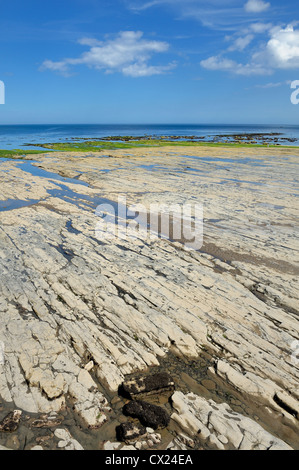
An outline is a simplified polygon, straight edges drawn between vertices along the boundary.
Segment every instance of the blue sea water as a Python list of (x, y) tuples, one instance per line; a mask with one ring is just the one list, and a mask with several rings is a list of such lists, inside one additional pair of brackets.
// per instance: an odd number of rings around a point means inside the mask
[[(93, 124), (87, 125), (54, 125), (0, 125), (0, 149), (29, 149), (28, 144), (48, 143), (52, 142), (67, 141), (72, 139), (83, 138), (99, 139), (104, 137), (113, 136), (160, 136), (192, 136), (203, 137), (211, 141), (215, 135), (234, 134), (265, 133), (280, 133), (282, 138), (298, 139), (295, 143), (291, 141), (291, 145), (299, 145), (299, 130), (299, 126), (294, 126), (238, 125), (164, 125), (98, 125)], [(281, 141), (280, 143), (290, 144), (290, 143)]]

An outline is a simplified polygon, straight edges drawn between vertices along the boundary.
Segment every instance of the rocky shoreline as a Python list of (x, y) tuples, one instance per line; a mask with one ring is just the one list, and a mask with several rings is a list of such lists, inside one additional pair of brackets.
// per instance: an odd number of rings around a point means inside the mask
[[(294, 144), (299, 140), (294, 137), (284, 137), (284, 133), (273, 132), (269, 133), (252, 133), (242, 132), (244, 133), (216, 134), (209, 134), (205, 136), (191, 135), (160, 135), (156, 134), (150, 135), (142, 135), (138, 136), (124, 135), (105, 136), (98, 138), (78, 138), (74, 137), (67, 139), (70, 142), (99, 143), (104, 142), (119, 143), (123, 142), (128, 143), (146, 143), (165, 142), (167, 143), (183, 141), (181, 142), (223, 143), (245, 144), (252, 145), (276, 145), (278, 146)], [(52, 143), (28, 143), (24, 146), (37, 147), (53, 148), (56, 145)]]
[[(298, 449), (298, 341), (299, 335), (297, 278), (298, 190), (296, 176), (299, 151), (292, 149), (254, 149), (170, 148), (164, 147), (91, 153), (67, 152), (34, 155), (35, 161), (4, 160), (0, 162), (0, 240), (0, 345), (0, 448), (19, 449), (97, 449), (101, 450), (122, 449)], [(146, 241), (143, 236), (100, 240), (95, 229), (99, 220), (96, 208), (103, 203), (114, 203), (125, 194), (128, 204), (185, 204), (191, 201), (204, 206), (204, 243), (200, 250), (190, 250), (181, 242), (160, 238)], [(155, 421), (145, 422), (135, 407), (129, 416), (122, 411), (137, 396), (123, 396), (121, 391), (131, 379), (146, 384), (154, 374), (168, 374), (171, 384), (146, 392), (138, 406), (164, 417), (163, 426), (155, 428)], [(133, 438), (119, 438), (132, 432)]]

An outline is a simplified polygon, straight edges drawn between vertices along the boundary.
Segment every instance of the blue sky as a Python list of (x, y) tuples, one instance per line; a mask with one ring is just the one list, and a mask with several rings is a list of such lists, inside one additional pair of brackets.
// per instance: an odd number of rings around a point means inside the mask
[(299, 79), (299, 0), (209, 0), (51, 0), (11, 0), (2, 4), (0, 12), (0, 80), (5, 83), (5, 104), (0, 106), (0, 124), (65, 123), (164, 123), (299, 124), (299, 106), (291, 103), (291, 82)]

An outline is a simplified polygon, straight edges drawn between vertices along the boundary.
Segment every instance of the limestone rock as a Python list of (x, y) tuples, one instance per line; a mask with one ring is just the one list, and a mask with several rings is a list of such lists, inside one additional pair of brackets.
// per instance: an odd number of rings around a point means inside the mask
[[(298, 248), (296, 190), (296, 170), (299, 152), (295, 149), (271, 149), (271, 159), (268, 149), (234, 149), (189, 147), (130, 148), (130, 155), (120, 149), (109, 152), (109, 158), (102, 158), (105, 153), (55, 153), (35, 155), (36, 163), (7, 159), (0, 162), (0, 201), (26, 201), (22, 208), (0, 211), (0, 397), (9, 407), (38, 415), (64, 411), (70, 400), (86, 426), (100, 426), (109, 416), (107, 397), (116, 392), (127, 376), (149, 374), (150, 367), (159, 367), (169, 351), (174, 360), (200, 363), (203, 356), (209, 358), (207, 374), (214, 377), (218, 387), (243, 396), (246, 403), (250, 403), (248, 413), (262, 419), (267, 415), (267, 429), (275, 429), (278, 436), (294, 445), (298, 434), (298, 319), (298, 269), (294, 254)], [(100, 238), (99, 215), (95, 209), (106, 196), (114, 209), (125, 188), (126, 199), (120, 209), (141, 203), (149, 213), (152, 205), (161, 204), (168, 207), (175, 203), (182, 207), (190, 202), (204, 206), (204, 244), (200, 250), (188, 249), (181, 240), (145, 237), (145, 231), (112, 239)], [(222, 418), (211, 415), (212, 425), (202, 414), (213, 410), (204, 403), (201, 415), (189, 402), (176, 396), (176, 409), (173, 416), (195, 443), (198, 434), (207, 447), (270, 447), (266, 438), (260, 439), (259, 431), (241, 431), (230, 418), (230, 425)], [(35, 167), (71, 178), (80, 175), (79, 179), (61, 182), (29, 171)], [(254, 444), (253, 433), (258, 436), (258, 443)], [(224, 431), (228, 424), (229, 435)]]
[(74, 409), (81, 417), (89, 428), (97, 429), (107, 421), (107, 416), (111, 410), (108, 404), (108, 401), (98, 389), (87, 371), (85, 370), (83, 375), (80, 373), (77, 381), (72, 382), (69, 387), (69, 393), (74, 401)]
[(80, 444), (79, 442), (75, 440), (67, 430), (62, 428), (57, 428), (54, 433), (55, 437), (59, 440), (58, 444), (57, 444), (59, 448), (61, 448), (65, 450), (76, 450), (76, 451), (80, 450), (84, 450), (84, 449)]
[(204, 442), (208, 441), (211, 445), (223, 450), (227, 444), (229, 448), (246, 450), (269, 449), (291, 450), (291, 447), (284, 442), (263, 429), (258, 423), (247, 417), (235, 412), (225, 403), (217, 404), (212, 400), (207, 400), (199, 396), (192, 393), (185, 395), (180, 392), (175, 392), (172, 398), (172, 404), (177, 413), (173, 413), (171, 417), (190, 437), (196, 437)]
[(117, 442), (113, 442), (107, 441), (106, 443), (105, 441), (103, 448), (107, 451), (111, 451), (118, 450), (121, 445), (121, 443)]

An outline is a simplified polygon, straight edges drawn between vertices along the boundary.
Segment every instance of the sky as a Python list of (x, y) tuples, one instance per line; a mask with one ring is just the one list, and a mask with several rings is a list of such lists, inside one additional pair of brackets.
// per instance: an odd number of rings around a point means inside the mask
[(297, 0), (93, 0), (11, 0), (0, 5), (0, 80), (5, 86), (5, 103), (0, 105), (0, 124), (48, 124), (57, 123), (139, 124), (299, 124), (299, 106), (291, 102), (292, 84), (299, 79), (299, 4)]

